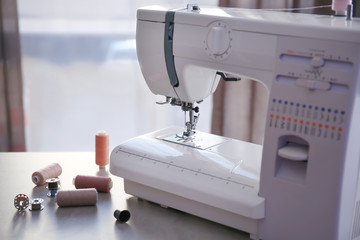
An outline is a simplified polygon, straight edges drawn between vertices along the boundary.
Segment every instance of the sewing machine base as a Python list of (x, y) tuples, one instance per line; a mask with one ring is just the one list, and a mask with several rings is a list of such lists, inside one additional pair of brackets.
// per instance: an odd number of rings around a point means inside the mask
[(256, 234), (258, 225), (257, 220), (252, 219), (227, 211), (211, 206), (180, 196), (141, 184), (131, 181), (124, 179), (124, 187), (126, 193), (140, 198), (152, 202), (156, 203), (163, 207), (169, 207), (203, 218), (237, 229), (242, 230), (246, 230), (250, 234), (250, 238), (255, 240), (259, 239)]
[(166, 206), (176, 209), (250, 233), (252, 237), (256, 239), (258, 220), (265, 217), (265, 200), (258, 196), (259, 176), (262, 147), (259, 145), (205, 133), (197, 132), (193, 139), (187, 140), (174, 138), (183, 128), (171, 127), (131, 139), (121, 144), (113, 150), (110, 159), (110, 172), (123, 178), (126, 193)]

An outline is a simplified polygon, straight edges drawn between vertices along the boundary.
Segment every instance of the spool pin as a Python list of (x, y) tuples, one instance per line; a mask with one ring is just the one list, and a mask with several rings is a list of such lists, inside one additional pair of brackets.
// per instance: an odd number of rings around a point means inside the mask
[(96, 134), (95, 139), (95, 159), (97, 166), (98, 164), (100, 168), (105, 168), (106, 165), (109, 164), (109, 135), (104, 131), (100, 131)]
[(90, 188), (88, 189), (68, 190), (62, 190), (58, 191), (57, 196), (57, 203), (59, 207), (81, 206), (83, 206), (96, 205), (98, 197), (98, 194), (95, 188)]
[(78, 175), (74, 178), (73, 183), (74, 184), (76, 189), (90, 188), (94, 188), (99, 192), (110, 192), (111, 189), (113, 185), (113, 183), (110, 177), (90, 176)]
[(37, 171), (32, 174), (32, 181), (38, 186), (44, 185), (45, 184), (47, 179), (53, 178), (57, 178), (62, 173), (62, 169), (60, 165), (58, 163), (54, 163), (52, 164), (47, 166)]

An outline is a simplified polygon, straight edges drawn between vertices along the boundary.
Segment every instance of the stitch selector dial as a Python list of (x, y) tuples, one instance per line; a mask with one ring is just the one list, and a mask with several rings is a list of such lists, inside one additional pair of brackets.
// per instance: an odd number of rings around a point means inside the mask
[(230, 53), (231, 49), (232, 35), (230, 27), (225, 23), (220, 21), (216, 21), (209, 25), (209, 32), (208, 32), (206, 40), (204, 41), (205, 45), (205, 50), (208, 55), (212, 58), (214, 59), (221, 60), (225, 59)]

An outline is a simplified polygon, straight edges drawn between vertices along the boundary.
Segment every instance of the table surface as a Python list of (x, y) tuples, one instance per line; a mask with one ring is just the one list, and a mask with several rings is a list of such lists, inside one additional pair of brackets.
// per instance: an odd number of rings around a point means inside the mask
[[(0, 192), (1, 196), (0, 201), (1, 206), (0, 223), (0, 239), (107, 239), (185, 239), (250, 239), (248, 234), (186, 213), (169, 208), (164, 208), (156, 204), (126, 194), (123, 189), (123, 182), (121, 178), (110, 174), (107, 166), (105, 170), (100, 170), (95, 163), (95, 153), (0, 153)], [(113, 187), (110, 193), (99, 193), (96, 206), (69, 207), (58, 208), (55, 198), (46, 197), (48, 191), (45, 186), (36, 186), (31, 180), (32, 173), (54, 162), (59, 163), (62, 167), (62, 173), (59, 177), (61, 182), (61, 189), (66, 190), (75, 189), (71, 180), (77, 175), (110, 176), (113, 181)], [(30, 198), (43, 198), (44, 209), (40, 211), (32, 211), (26, 210), (19, 212), (14, 206), (13, 202), (16, 195), (21, 193), (25, 194)], [(116, 209), (130, 211), (131, 217), (127, 223), (120, 223), (114, 218), (113, 214)]]

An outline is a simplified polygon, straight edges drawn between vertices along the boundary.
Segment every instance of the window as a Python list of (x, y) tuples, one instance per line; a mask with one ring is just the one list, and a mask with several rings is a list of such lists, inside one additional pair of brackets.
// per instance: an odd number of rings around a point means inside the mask
[[(172, 125), (184, 126), (184, 114), (179, 108), (168, 105), (155, 105), (159, 98), (151, 93), (144, 80), (137, 60), (135, 43), (136, 9), (144, 5), (176, 3), (186, 7), (187, 1), (151, 1), (127, 0), (123, 1), (113, 0), (104, 1), (98, 0), (61, 0), (36, 0), (30, 1), (18, 0), (20, 36), (21, 40), (23, 80), (24, 84), (24, 101), (26, 120), (26, 142), (28, 151), (94, 151), (94, 135), (99, 130), (106, 130), (110, 135), (110, 150), (123, 141), (132, 137)], [(212, 101), (210, 96), (200, 106), (201, 115), (197, 129), (210, 132)], [(197, 2), (207, 4), (218, 5), (216, 0)]]

